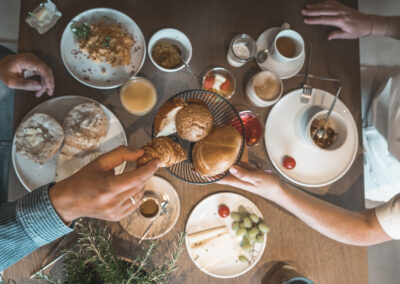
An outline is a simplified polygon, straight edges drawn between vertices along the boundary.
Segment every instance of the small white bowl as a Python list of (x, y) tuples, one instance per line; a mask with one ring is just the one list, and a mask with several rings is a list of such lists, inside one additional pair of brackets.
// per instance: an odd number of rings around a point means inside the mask
[(316, 119), (320, 119), (325, 118), (328, 112), (327, 110), (322, 110), (311, 117), (305, 129), (306, 133), (306, 137), (308, 137), (309, 142), (320, 149), (329, 151), (336, 150), (343, 146), (347, 138), (347, 130), (345, 122), (341, 115), (336, 112), (332, 111), (328, 123), (331, 123), (332, 127), (337, 134), (337, 137), (334, 138), (334, 142), (332, 144), (329, 148), (322, 148), (315, 143), (311, 135), (311, 126), (312, 122)]
[(182, 53), (182, 58), (187, 65), (190, 61), (192, 56), (192, 47), (191, 43), (189, 39), (185, 34), (180, 31), (176, 29), (170, 28), (165, 28), (167, 29), (162, 29), (156, 32), (150, 39), (148, 43), (148, 52), (150, 59), (155, 66), (159, 69), (165, 72), (175, 72), (180, 70), (184, 68), (183, 64), (176, 68), (170, 69), (165, 68), (161, 66), (156, 63), (152, 56), (152, 51), (153, 47), (158, 41), (163, 40), (172, 43), (176, 45), (181, 49)]

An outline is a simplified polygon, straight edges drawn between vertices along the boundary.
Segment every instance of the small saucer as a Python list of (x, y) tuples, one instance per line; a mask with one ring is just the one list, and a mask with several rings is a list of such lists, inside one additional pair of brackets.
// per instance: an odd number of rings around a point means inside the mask
[[(271, 71), (275, 73), (282, 79), (287, 79), (297, 74), (301, 69), (304, 63), (305, 59), (305, 51), (298, 59), (297, 59), (292, 62), (288, 63), (284, 63), (278, 62), (269, 55), (267, 59), (264, 63), (260, 64), (257, 62), (258, 66), (263, 70), (267, 71)], [(274, 27), (269, 29), (268, 29), (261, 34), (257, 39), (256, 44), (257, 42), (257, 52), (266, 48), (270, 47), (275, 37), (279, 32), (281, 28), (279, 27)]]
[[(145, 240), (159, 238), (165, 235), (173, 228), (177, 221), (180, 213), (180, 202), (179, 197), (175, 189), (169, 182), (162, 178), (157, 176), (153, 176), (146, 185), (144, 190), (150, 190), (154, 192), (159, 196), (161, 201), (168, 200), (169, 204), (167, 208), (167, 213), (161, 216), (157, 219), (148, 233)], [(137, 209), (136, 211), (132, 213), (120, 221), (121, 226), (131, 235), (137, 238), (141, 238), (145, 230), (152, 223), (139, 216)]]

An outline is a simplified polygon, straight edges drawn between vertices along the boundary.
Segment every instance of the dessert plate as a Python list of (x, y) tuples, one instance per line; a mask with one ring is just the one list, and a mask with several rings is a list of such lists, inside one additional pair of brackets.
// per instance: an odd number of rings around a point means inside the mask
[[(127, 139), (123, 128), (117, 117), (107, 108), (103, 105), (96, 101), (85, 97), (75, 96), (63, 96), (48, 100), (39, 105), (34, 108), (24, 117), (23, 121), (34, 113), (39, 112), (45, 113), (53, 117), (62, 125), (64, 117), (75, 105), (91, 102), (98, 104), (103, 110), (109, 118), (109, 127), (106, 136), (95, 150), (87, 151), (79, 151), (65, 145), (61, 149), (52, 159), (43, 164), (39, 164), (25, 158), (16, 152), (15, 141), (15, 135), (12, 146), (12, 160), (15, 171), (20, 181), (29, 192), (48, 183), (61, 180), (68, 177), (99, 155), (109, 151), (121, 145), (127, 145)], [(116, 175), (122, 173), (125, 167), (125, 163), (115, 168)]]
[[(292, 62), (288, 63), (283, 63), (276, 61), (273, 57), (269, 56), (266, 61), (260, 64), (257, 62), (258, 66), (263, 70), (271, 71), (275, 73), (282, 79), (287, 79), (297, 74), (301, 69), (304, 63), (305, 57), (305, 51), (298, 59), (297, 59)], [(280, 27), (273, 27), (265, 31), (258, 37), (256, 42), (257, 46), (257, 52), (266, 48), (270, 47), (275, 37), (281, 29)]]
[[(264, 141), (270, 159), (275, 169), (290, 181), (301, 186), (314, 187), (320, 187), (331, 184), (339, 179), (349, 170), (355, 159), (358, 147), (358, 133), (355, 121), (348, 108), (338, 99), (334, 109), (344, 120), (347, 132), (347, 137), (343, 145), (339, 148), (335, 150), (324, 150), (313, 144), (309, 141), (305, 131), (305, 125), (311, 117), (314, 114), (322, 109), (329, 109), (334, 97), (333, 95), (323, 90), (313, 88), (312, 95), (309, 105), (300, 103), (300, 97), (303, 89), (295, 90), (283, 96), (281, 100), (277, 102), (268, 115), (266, 122)], [(287, 155), (295, 159), (296, 165), (294, 169), (289, 170), (283, 167), (282, 160)]]
[[(237, 211), (240, 205), (244, 206), (249, 213), (254, 213), (263, 219), (261, 212), (253, 202), (241, 195), (235, 193), (223, 192), (211, 195), (202, 200), (192, 211), (187, 221), (186, 228), (187, 235), (212, 228), (226, 225), (230, 230), (225, 242), (221, 245), (214, 244), (212, 243), (208, 245), (209, 249), (203, 252), (201, 256), (198, 255), (198, 251), (191, 247), (188, 240), (188, 236), (186, 236), (186, 246), (189, 256), (197, 267), (205, 273), (211, 276), (219, 278), (232, 278), (237, 277), (247, 272), (253, 268), (261, 258), (266, 246), (267, 235), (265, 235), (264, 242), (255, 244), (253, 253), (246, 253), (240, 249), (239, 243), (236, 239), (236, 235), (231, 229), (231, 225), (233, 221), (230, 217), (222, 218), (218, 215), (218, 209), (219, 205), (223, 204), (229, 207), (231, 211)], [(241, 254), (250, 259), (250, 264), (239, 262), (237, 257)], [(238, 253), (233, 253), (231, 247), (238, 249)], [(207, 242), (215, 242), (215, 239)]]
[[(146, 237), (143, 239), (154, 239), (162, 237), (172, 229), (176, 223), (180, 214), (180, 202), (179, 197), (174, 187), (166, 180), (157, 176), (153, 176), (147, 183), (144, 190), (149, 190), (155, 192), (159, 196), (161, 201), (168, 200), (169, 203), (166, 214), (159, 217), (152, 226)], [(137, 210), (132, 213), (120, 221), (121, 226), (131, 235), (137, 238), (141, 238), (146, 229), (151, 222), (150, 222), (140, 217)]]
[[(66, 26), (61, 39), (61, 55), (64, 65), (72, 76), (81, 83), (94, 88), (103, 89), (108, 89), (117, 87), (121, 85), (131, 77), (137, 74), (140, 70), (145, 60), (146, 52), (146, 45), (144, 37), (138, 25), (127, 15), (117, 10), (106, 8), (97, 8), (82, 12), (73, 18)], [(85, 22), (89, 24), (102, 22), (121, 25), (123, 32), (131, 33), (135, 42), (131, 49), (131, 61), (128, 65), (122, 66), (112, 67), (112, 65), (105, 62), (95, 62), (88, 57), (86, 53), (80, 53), (76, 35), (71, 30), (71, 26), (74, 22), (81, 23)]]

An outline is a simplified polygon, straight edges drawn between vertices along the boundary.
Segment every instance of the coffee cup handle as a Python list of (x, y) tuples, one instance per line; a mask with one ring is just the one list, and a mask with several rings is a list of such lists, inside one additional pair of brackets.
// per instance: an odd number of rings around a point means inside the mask
[(284, 22), (281, 26), (281, 30), (285, 30), (290, 29), (290, 24), (286, 22)]

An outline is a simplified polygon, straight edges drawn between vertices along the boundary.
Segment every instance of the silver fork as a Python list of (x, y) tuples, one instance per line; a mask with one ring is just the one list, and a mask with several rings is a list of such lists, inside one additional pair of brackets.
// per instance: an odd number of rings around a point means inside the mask
[(303, 84), (303, 88), (300, 100), (301, 103), (308, 104), (312, 94), (312, 87), (309, 81), (309, 71), (311, 62), (312, 48), (312, 43), (310, 43), (309, 50), (309, 54), (307, 58), (306, 70), (305, 75), (305, 83)]

